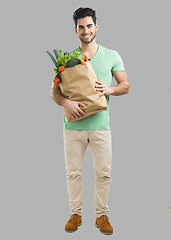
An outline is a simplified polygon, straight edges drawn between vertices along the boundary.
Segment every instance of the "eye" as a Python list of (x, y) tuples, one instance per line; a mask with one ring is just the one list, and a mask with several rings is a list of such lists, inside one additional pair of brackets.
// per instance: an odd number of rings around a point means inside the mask
[(93, 27), (93, 24), (90, 24), (86, 26), (89, 28), (89, 29)]
[(78, 26), (79, 29), (84, 29), (84, 26)]

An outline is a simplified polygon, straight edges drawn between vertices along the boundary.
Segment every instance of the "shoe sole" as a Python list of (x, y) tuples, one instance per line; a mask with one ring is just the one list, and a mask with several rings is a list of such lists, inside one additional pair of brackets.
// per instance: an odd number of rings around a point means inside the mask
[(96, 222), (95, 225), (98, 229), (99, 227), (100, 232), (106, 235), (112, 235), (113, 233), (114, 232), (110, 233), (112, 232), (105, 232), (101, 231), (98, 224)]
[[(78, 230), (78, 229), (77, 227), (77, 229), (72, 231), (73, 230), (66, 230), (66, 229), (64, 230), (68, 233), (72, 233)], [(82, 223), (81, 221), (78, 225), (79, 228), (80, 225), (81, 227)]]

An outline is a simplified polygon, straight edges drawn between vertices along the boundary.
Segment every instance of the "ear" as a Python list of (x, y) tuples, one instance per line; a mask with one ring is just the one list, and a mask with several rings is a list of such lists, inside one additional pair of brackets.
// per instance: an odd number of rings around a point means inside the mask
[(98, 30), (98, 24), (95, 25), (96, 31)]
[(77, 35), (78, 33), (77, 28), (75, 27), (74, 29), (76, 33)]

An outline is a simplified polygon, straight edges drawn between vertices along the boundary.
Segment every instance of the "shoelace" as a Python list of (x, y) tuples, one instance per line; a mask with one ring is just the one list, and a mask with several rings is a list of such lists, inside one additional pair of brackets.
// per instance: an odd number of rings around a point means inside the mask
[(105, 223), (106, 221), (110, 226), (109, 220), (108, 222), (108, 218), (105, 214), (103, 217), (103, 222), (101, 224)]
[(71, 221), (75, 218), (76, 214), (73, 214), (72, 218), (68, 221), (70, 222)]

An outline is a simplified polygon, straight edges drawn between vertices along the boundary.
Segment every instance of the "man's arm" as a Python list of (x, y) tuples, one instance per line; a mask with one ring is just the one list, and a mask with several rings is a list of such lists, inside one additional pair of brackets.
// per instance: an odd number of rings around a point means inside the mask
[(65, 107), (70, 115), (73, 117), (71, 118), (78, 118), (85, 114), (84, 111), (81, 110), (79, 106), (86, 106), (82, 103), (77, 101), (72, 101), (64, 97), (61, 92), (60, 87), (56, 84), (53, 83), (50, 92), (50, 96), (54, 102), (61, 106)]
[(62, 95), (59, 85), (53, 83), (52, 86), (51, 90), (50, 91), (50, 96), (54, 102), (61, 106), (65, 107), (67, 103), (69, 100)]
[(118, 84), (115, 86), (110, 87), (106, 87), (103, 83), (98, 80), (97, 83), (96, 90), (102, 92), (100, 95), (100, 96), (105, 95), (112, 95), (117, 96), (121, 95), (126, 94), (129, 92), (129, 84), (126, 72), (124, 71), (113, 71), (112, 73), (116, 80)]
[(110, 87), (111, 92), (110, 95), (114, 95), (117, 96), (125, 94), (127, 94), (129, 91), (130, 86), (128, 80), (127, 75), (125, 71), (113, 71), (112, 73), (114, 77), (118, 84), (116, 86)]

